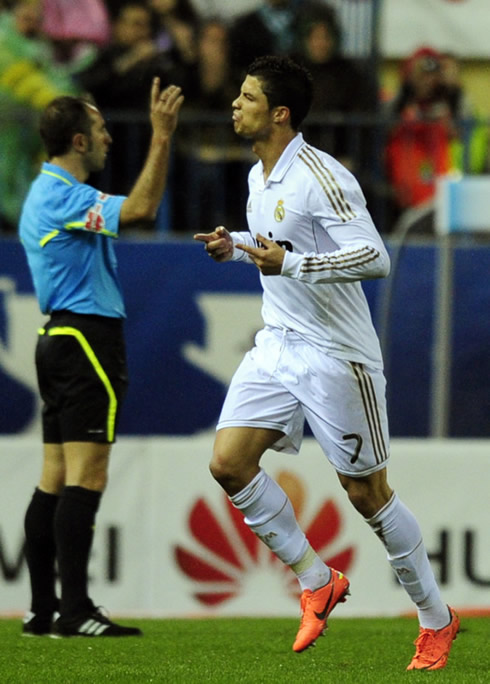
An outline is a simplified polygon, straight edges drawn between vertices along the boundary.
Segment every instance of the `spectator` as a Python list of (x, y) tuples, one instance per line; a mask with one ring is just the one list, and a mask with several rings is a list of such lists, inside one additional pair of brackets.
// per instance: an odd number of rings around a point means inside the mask
[(464, 166), (464, 171), (482, 172), (486, 158), (486, 131), (476, 120), (463, 139), (460, 118), (474, 115), (468, 107), (462, 86), (457, 76), (457, 66), (446, 58), (446, 67), (443, 55), (428, 47), (424, 47), (413, 53), (403, 65), (400, 89), (389, 106), (389, 114), (397, 120), (389, 135), (386, 152), (387, 175), (393, 189), (396, 211), (431, 203), (434, 197), (436, 176), (463, 170), (463, 142), (468, 145), (467, 162)]
[(189, 96), (186, 101), (186, 105), (198, 110), (229, 112), (231, 108), (231, 102), (236, 96), (239, 80), (231, 64), (229, 56), (229, 31), (227, 25), (218, 18), (209, 18), (201, 23), (197, 34), (196, 53), (197, 61), (189, 76)]
[(452, 161), (455, 167), (469, 173), (481, 173), (488, 170), (488, 154), (489, 150), (488, 127), (479, 115), (464, 87), (461, 74), (461, 67), (459, 59), (453, 53), (445, 52), (440, 55), (441, 75), (448, 97), (448, 102), (453, 118), (457, 121), (458, 129), (458, 135), (453, 141), (451, 148)]
[(38, 113), (56, 95), (75, 93), (75, 88), (67, 71), (56, 65), (52, 46), (42, 33), (41, 26), (42, 18), (41, 5), (38, 0), (17, 0), (11, 10), (0, 11), (0, 106), (2, 113), (2, 125), (0, 129), (0, 230), (7, 232), (14, 231), (19, 216), (22, 202), (31, 181), (36, 174), (42, 148), (34, 131)]
[(69, 0), (42, 0), (42, 30), (53, 44), (58, 61), (68, 66), (75, 72), (80, 70), (94, 59), (97, 49), (107, 43), (110, 37), (110, 24), (109, 15), (104, 0), (86, 0), (82, 3)]
[(196, 60), (196, 36), (200, 17), (192, 4), (191, 0), (148, 0), (149, 5), (156, 15), (156, 30), (155, 41), (159, 51), (169, 56), (180, 66), (189, 66), (194, 64)]
[(450, 109), (453, 117), (460, 118), (469, 117), (473, 115), (473, 108), (469, 98), (465, 91), (462, 83), (460, 63), (457, 57), (452, 53), (446, 52), (440, 54), (439, 59), (441, 71), (441, 78), (443, 85), (446, 90)]
[[(43, 72), (49, 72), (49, 76), (53, 76), (53, 80), (62, 81), (63, 88), (67, 86), (68, 80), (63, 70), (56, 70), (52, 45), (43, 32), (42, 27), (42, 5), (41, 0), (17, 0), (11, 10), (0, 12), (0, 42), (1, 46), (0, 59), (0, 68), (2, 72), (2, 84), (12, 89), (17, 83), (13, 74), (9, 74), (5, 71), (15, 63), (22, 60), (30, 63), (33, 69), (37, 69)], [(35, 99), (38, 94), (37, 88), (24, 93), (27, 101), (30, 95)], [(50, 95), (44, 95), (41, 108), (50, 100)], [(22, 94), (25, 89), (21, 89)]]
[[(109, 163), (107, 179), (110, 183), (106, 190), (110, 192), (129, 192), (144, 161), (144, 156), (151, 132), (144, 117), (140, 123), (135, 125), (134, 114), (147, 112), (148, 94), (153, 77), (158, 76), (163, 87), (173, 82), (181, 85), (182, 80), (175, 71), (175, 65), (165, 53), (159, 52), (153, 39), (152, 12), (148, 5), (139, 0), (127, 0), (121, 5), (112, 25), (112, 37), (110, 43), (100, 51), (95, 61), (77, 76), (81, 88), (93, 97), (98, 106), (108, 111), (108, 123), (113, 139), (122, 143), (115, 146)], [(129, 123), (120, 112), (132, 112)], [(105, 178), (99, 178), (98, 185), (105, 186)]]
[[(218, 18), (209, 18), (200, 25), (197, 36), (197, 64), (190, 72), (186, 85), (186, 99), (183, 110), (203, 115), (209, 120), (196, 125), (192, 125), (178, 136), (178, 151), (176, 173), (182, 180), (183, 196), (179, 199), (179, 188), (174, 188), (176, 214), (174, 223), (181, 230), (194, 230), (196, 225), (213, 225), (222, 223), (227, 220), (232, 224), (240, 219), (240, 201), (237, 201), (236, 188), (241, 187), (251, 161), (250, 153), (234, 137), (231, 120), (231, 104), (239, 91), (240, 82), (230, 62), (229, 53), (229, 33), (227, 25)], [(184, 200), (189, 188), (193, 188), (192, 203)]]
[(240, 71), (244, 71), (254, 58), (266, 54), (283, 55), (297, 53), (300, 45), (300, 36), (303, 23), (312, 15), (321, 14), (333, 18), (335, 12), (317, 0), (262, 0), (262, 4), (257, 9), (239, 16), (233, 24), (231, 34), (231, 54), (234, 65)]
[(138, 0), (130, 0), (121, 7), (112, 27), (112, 38), (109, 44), (101, 50), (96, 60), (86, 69), (78, 75), (78, 80), (82, 88), (91, 94), (102, 108), (113, 109), (137, 109), (145, 112), (147, 106), (147, 95), (153, 76), (159, 76), (163, 85), (168, 84), (172, 78), (173, 65), (166, 56), (158, 52), (152, 33), (152, 14), (150, 8)]
[(450, 98), (442, 78), (440, 55), (430, 48), (422, 48), (414, 53), (403, 65), (401, 86), (389, 108), (389, 114), (398, 120), (389, 136), (386, 153), (387, 170), (388, 178), (393, 188), (396, 206), (400, 209), (418, 206), (433, 199), (435, 188), (435, 180), (437, 176), (449, 173), (452, 169), (450, 149), (451, 143), (458, 135), (450, 103)]
[[(376, 84), (359, 69), (354, 61), (340, 55), (340, 31), (334, 17), (312, 16), (304, 23), (301, 43), (298, 57), (309, 70), (313, 78), (313, 101), (311, 111), (315, 116), (327, 114), (340, 115), (340, 121), (324, 125), (309, 132), (309, 139), (317, 146), (333, 155), (349, 168), (354, 171), (353, 146), (353, 132), (357, 133), (357, 140), (360, 140), (360, 129), (343, 125), (345, 116), (375, 112), (378, 100)], [(357, 148), (356, 156), (359, 161), (361, 150)]]

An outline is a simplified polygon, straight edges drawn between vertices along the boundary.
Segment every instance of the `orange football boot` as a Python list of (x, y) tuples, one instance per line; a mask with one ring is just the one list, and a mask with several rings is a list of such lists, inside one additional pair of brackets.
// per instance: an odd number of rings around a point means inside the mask
[(327, 626), (327, 618), (338, 603), (346, 601), (346, 597), (349, 593), (350, 582), (343, 574), (331, 568), (331, 579), (326, 585), (314, 591), (307, 589), (302, 592), (301, 599), (301, 623), (293, 647), (294, 652), (301, 652), (313, 645), (317, 638), (322, 635)]
[(407, 670), (435, 670), (445, 668), (453, 641), (456, 637), (460, 627), (460, 620), (453, 608), (449, 607), (451, 620), (447, 626), (438, 630), (420, 628), (418, 637), (415, 642), (416, 652)]

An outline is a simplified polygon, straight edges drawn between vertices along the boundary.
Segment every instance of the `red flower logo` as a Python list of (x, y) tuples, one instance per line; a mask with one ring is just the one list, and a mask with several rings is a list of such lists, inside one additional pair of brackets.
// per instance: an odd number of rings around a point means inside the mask
[[(251, 573), (263, 571), (273, 572), (282, 583), (285, 592), (292, 597), (299, 597), (299, 586), (295, 576), (258, 538), (244, 523), (242, 513), (232, 505), (225, 495), (226, 514), (221, 521), (203, 498), (198, 499), (192, 508), (188, 522), (190, 532), (199, 548), (198, 552), (191, 551), (179, 544), (174, 547), (176, 561), (182, 571), (198, 585), (193, 595), (199, 602), (208, 606), (215, 606), (236, 597), (245, 590), (246, 580)], [(322, 504), (309, 524), (303, 527), (310, 543), (325, 563), (344, 573), (350, 568), (354, 557), (354, 546), (348, 546), (333, 555), (330, 546), (340, 535), (342, 522), (339, 510), (331, 498)], [(301, 480), (294, 474), (283, 470), (276, 479), (289, 496), (300, 525), (305, 493)]]

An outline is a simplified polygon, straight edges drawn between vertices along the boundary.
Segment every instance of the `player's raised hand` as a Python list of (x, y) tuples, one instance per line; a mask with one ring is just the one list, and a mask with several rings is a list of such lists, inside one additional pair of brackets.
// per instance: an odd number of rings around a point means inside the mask
[(285, 250), (272, 240), (270, 240), (257, 233), (256, 239), (260, 246), (255, 248), (239, 243), (236, 244), (236, 248), (240, 249), (248, 254), (254, 263), (264, 275), (281, 275), (282, 265), (284, 260)]
[(224, 262), (231, 259), (234, 250), (233, 241), (229, 232), (222, 225), (210, 233), (198, 233), (193, 236), (195, 240), (200, 241), (204, 243), (206, 252), (217, 262)]
[(150, 104), (150, 117), (154, 133), (166, 136), (171, 136), (176, 128), (180, 109), (184, 100), (180, 86), (170, 85), (163, 90), (160, 89), (160, 81), (159, 77), (155, 77), (152, 82)]

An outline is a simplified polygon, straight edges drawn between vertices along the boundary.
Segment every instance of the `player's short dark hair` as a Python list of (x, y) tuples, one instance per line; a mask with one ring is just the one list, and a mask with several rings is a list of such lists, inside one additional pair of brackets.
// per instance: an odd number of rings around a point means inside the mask
[(66, 154), (70, 149), (74, 135), (78, 133), (90, 135), (92, 121), (89, 115), (88, 107), (93, 104), (89, 100), (72, 96), (60, 96), (51, 101), (42, 113), (40, 120), (39, 130), (49, 158)]
[(279, 106), (285, 106), (290, 110), (291, 126), (293, 130), (297, 130), (309, 111), (312, 101), (312, 78), (310, 72), (303, 66), (297, 63), (288, 57), (278, 56), (263, 56), (254, 60), (247, 69), (247, 74), (260, 80), (263, 91), (267, 98), (270, 109)]

